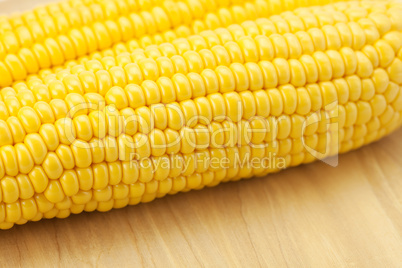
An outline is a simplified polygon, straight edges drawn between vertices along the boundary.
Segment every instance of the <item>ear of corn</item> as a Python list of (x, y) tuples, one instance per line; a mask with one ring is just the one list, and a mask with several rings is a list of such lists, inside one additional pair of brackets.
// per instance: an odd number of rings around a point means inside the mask
[[(214, 29), (247, 20), (264, 17), (301, 6), (308, 6), (314, 4), (327, 4), (328, 0), (319, 2), (308, 0), (303, 2), (271, 0), (239, 1), (204, 1), (200, 0), (184, 1), (146, 1), (139, 3), (132, 1), (120, 0), (104, 1), (72, 1), (57, 5), (50, 5), (25, 14), (11, 18), (3, 18), (0, 29), (0, 74), (1, 78), (0, 87), (9, 86), (15, 81), (23, 80), (29, 75), (50, 67), (60, 66), (74, 59), (85, 60), (89, 57), (98, 59), (103, 56), (111, 56), (140, 47), (167, 42), (209, 29)], [(279, 20), (278, 25), (287, 25), (283, 20)]]
[(6, 229), (18, 224), (54, 217), (62, 218), (85, 211), (103, 211), (149, 201), (169, 194), (216, 185), (222, 182), (260, 176), (361, 147), (386, 135), (401, 125), (402, 95), (402, 20), (394, 14), (401, 9), (401, 5), (393, 2), (364, 2), (358, 3), (340, 3), (329, 6), (300, 9), (267, 19), (254, 20), (158, 45), (138, 49), (112, 57), (85, 60), (55, 74), (35, 76), (2, 89), (0, 95), (0, 228)]
[[(170, 50), (178, 50), (180, 53), (190, 49), (197, 50), (204, 48), (210, 48), (215, 45), (225, 43), (230, 40), (237, 39), (245, 35), (254, 35), (259, 34), (268, 35), (276, 33), (296, 32), (302, 30), (308, 30), (309, 36), (298, 34), (297, 37), (303, 46), (311, 51), (313, 46), (315, 46), (322, 50), (326, 48), (324, 38), (328, 39), (337, 32), (341, 32), (341, 38), (344, 44), (349, 44), (351, 39), (346, 39), (350, 33), (350, 29), (344, 29), (345, 25), (343, 23), (350, 21), (357, 21), (366, 32), (372, 31), (374, 26), (373, 22), (382, 19), (376, 15), (369, 15), (373, 20), (369, 23), (362, 19), (367, 12), (372, 13), (376, 6), (376, 2), (367, 2), (363, 8), (359, 2), (348, 2), (348, 10), (360, 9), (360, 17), (348, 15), (353, 12), (337, 11), (344, 9), (344, 5), (340, 4), (328, 7), (319, 8), (315, 7), (313, 10), (303, 9), (299, 9), (294, 13), (290, 12), (286, 12), (279, 16), (274, 16), (269, 20), (263, 19), (259, 19), (254, 22), (248, 21), (240, 25), (233, 25), (226, 29), (219, 29), (214, 32), (206, 31), (197, 36), (191, 36), (189, 40), (181, 39), (172, 41), (174, 48), (168, 47), (170, 51), (158, 51), (152, 50), (145, 55), (149, 57), (154, 57), (162, 55), (171, 55)], [(83, 63), (91, 59), (102, 59), (101, 54), (96, 53), (89, 57), (84, 57), (77, 62), (73, 61), (68, 62), (67, 66), (72, 67), (78, 64), (78, 62)], [(398, 12), (398, 7), (393, 7), (387, 10), (393, 24), (394, 29), (398, 28), (398, 21), (394, 19), (397, 10)], [(114, 51), (109, 51), (113, 55), (128, 51), (137, 51), (136, 46), (130, 48), (122, 47), (118, 48)], [(39, 74), (42, 78), (46, 77), (52, 70), (42, 70)], [(339, 46), (339, 37), (333, 44), (329, 44), (327, 48), (333, 48)], [(324, 33), (318, 32), (312, 27), (324, 27)], [(23, 69), (17, 68), (15, 73), (24, 73)], [(109, 59), (106, 64), (112, 63), (115, 60)], [(53, 71), (63, 70), (60, 66)], [(353, 32), (356, 27), (356, 25), (351, 25)], [(29, 79), (38, 77), (35, 75), (31, 75)], [(332, 27), (330, 25), (335, 26), (336, 30)], [(375, 31), (370, 34), (377, 34)], [(355, 47), (360, 46), (357, 43)], [(282, 41), (279, 38), (278, 42)]]

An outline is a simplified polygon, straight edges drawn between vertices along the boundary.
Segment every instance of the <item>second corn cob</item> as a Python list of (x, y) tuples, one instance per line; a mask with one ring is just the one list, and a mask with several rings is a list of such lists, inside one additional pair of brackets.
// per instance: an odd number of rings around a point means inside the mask
[[(104, 21), (87, 22), (72, 28), (64, 27), (60, 31), (53, 25), (48, 25), (45, 29), (53, 29), (49, 35), (36, 33), (22, 25), (17, 33), (12, 30), (1, 34), (0, 43), (0, 74), (3, 78), (0, 82), (0, 86), (9, 86), (15, 81), (23, 80), (30, 74), (34, 74), (43, 69), (61, 65), (68, 61), (91, 54), (95, 57), (101, 55), (107, 55), (129, 50), (136, 47), (144, 47), (151, 44), (169, 42), (178, 37), (186, 37), (193, 33), (198, 33), (207, 29), (213, 29), (250, 19), (267, 16), (288, 9), (292, 9), (299, 6), (291, 1), (286, 5), (282, 6), (280, 1), (275, 0), (239, 1), (237, 5), (230, 5), (226, 8), (221, 8), (217, 11), (212, 8), (209, 2), (195, 0), (187, 2), (174, 2), (164, 1), (162, 6), (155, 6), (149, 11), (142, 11), (126, 14), (122, 10), (123, 16), (118, 17), (119, 13), (116, 3), (127, 4), (124, 0), (104, 2), (116, 7), (116, 15), (104, 15), (111, 18)], [(318, 3), (309, 1), (299, 3), (300, 7)], [(36, 40), (31, 40), (33, 36), (39, 36)], [(103, 50), (103, 54), (99, 54), (98, 50)], [(321, 0), (320, 4), (328, 3)], [(205, 19), (199, 19), (205, 14)], [(179, 12), (174, 13), (177, 8)]]
[[(359, 49), (366, 43), (371, 44), (371, 39), (389, 27), (393, 30), (397, 31), (402, 27), (394, 17), (395, 11), (401, 7), (395, 4), (385, 11), (390, 17), (384, 18), (384, 13), (379, 13), (376, 2), (364, 2), (364, 7), (355, 6), (357, 2), (349, 2), (347, 11), (338, 12), (328, 6), (321, 8), (316, 7), (310, 11), (303, 9), (296, 10), (294, 14), (290, 12), (284, 13), (280, 16), (274, 16), (271, 20), (262, 19), (252, 22), (248, 21), (240, 25), (233, 25), (226, 29), (218, 29), (214, 32), (206, 31), (197, 36), (192, 36), (188, 39), (180, 39), (172, 41), (173, 47), (167, 47), (170, 51), (163, 49), (151, 50), (144, 55), (154, 57), (161, 55), (172, 56), (171, 51), (177, 51), (181, 54), (187, 50), (199, 50), (203, 48), (210, 48), (217, 44), (223, 44), (231, 40), (235, 40), (245, 35), (254, 35), (258, 34), (269, 35), (275, 33), (282, 34), (288, 32), (307, 31), (308, 35), (304, 34), (296, 34), (297, 40), (304, 47), (302, 53), (310, 53), (316, 47), (320, 50), (324, 50), (328, 48), (337, 49), (343, 45), (350, 46), (350, 35), (352, 30), (354, 35), (361, 36), (363, 31), (367, 37), (360, 37), (352, 47)], [(44, 70), (39, 73), (40, 77), (44, 77), (52, 71)], [(127, 51), (124, 47), (116, 48), (116, 51), (110, 54)], [(103, 63), (105, 67), (109, 67), (114, 61), (109, 60)], [(77, 65), (77, 61), (73, 61), (66, 64), (70, 67)], [(101, 59), (101, 54), (95, 53), (91, 58)], [(323, 26), (322, 33), (313, 28)], [(350, 20), (354, 22), (348, 26), (344, 24)], [(80, 61), (83, 63), (89, 59), (85, 57)], [(342, 10), (342, 5), (338, 3), (338, 9)], [(63, 68), (59, 67), (54, 70), (60, 70)], [(353, 7), (357, 8), (353, 14)], [(128, 50), (135, 49), (136, 45)], [(29, 79), (37, 77), (32, 75)], [(277, 40), (280, 46), (281, 40)], [(287, 42), (293, 42), (293, 40), (287, 40)]]

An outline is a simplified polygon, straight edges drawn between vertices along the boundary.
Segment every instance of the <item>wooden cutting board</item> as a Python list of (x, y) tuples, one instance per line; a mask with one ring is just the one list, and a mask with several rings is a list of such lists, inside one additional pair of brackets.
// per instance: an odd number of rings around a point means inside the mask
[[(340, 156), (338, 166), (334, 168), (321, 162), (305, 165), (261, 178), (223, 184), (217, 187), (167, 197), (148, 203), (103, 213), (96, 212), (74, 215), (66, 219), (45, 220), (16, 227), (7, 231), (0, 231), (0, 266), (109, 266), (116, 265), (173, 267), (177, 266), (196, 267), (200, 266), (217, 267), (232, 266), (256, 267), (402, 267), (402, 129), (385, 139), (356, 151)], [(39, 1), (0, 1), (0, 9), (2, 13), (29, 8)]]
[(170, 196), (148, 203), (103, 213), (96, 212), (73, 215), (66, 219), (43, 220), (0, 232), (0, 265), (16, 266), (45, 265), (103, 266), (124, 265), (170, 267), (177, 266), (196, 267), (200, 266), (215, 267), (229, 266), (256, 267), (401, 267), (402, 201), (402, 129), (380, 141), (353, 152), (340, 156), (338, 167), (334, 168), (320, 162), (289, 169), (266, 177), (221, 184), (217, 187)]

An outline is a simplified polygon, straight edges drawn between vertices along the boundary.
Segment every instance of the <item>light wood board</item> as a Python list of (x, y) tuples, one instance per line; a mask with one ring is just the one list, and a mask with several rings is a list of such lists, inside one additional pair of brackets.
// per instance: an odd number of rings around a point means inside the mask
[(340, 156), (340, 165), (335, 168), (320, 162), (289, 169), (266, 177), (222, 184), (217, 187), (170, 196), (148, 203), (103, 213), (96, 212), (74, 215), (66, 219), (45, 220), (16, 227), (10, 230), (0, 232), (0, 263), (13, 266), (46, 265), (83, 265), (100, 266), (123, 265), (171, 267), (196, 267), (200, 266), (213, 267), (237, 266), (250, 267), (400, 267), (402, 247), (402, 129), (384, 139), (356, 151)]

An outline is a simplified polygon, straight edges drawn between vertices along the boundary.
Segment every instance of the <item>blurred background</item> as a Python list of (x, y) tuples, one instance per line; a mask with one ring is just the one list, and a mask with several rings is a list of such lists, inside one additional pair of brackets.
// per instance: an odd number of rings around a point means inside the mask
[(34, 7), (48, 3), (54, 2), (58, 2), (58, 0), (0, 0), (0, 14), (2, 15), (13, 12), (19, 12), (31, 9)]

